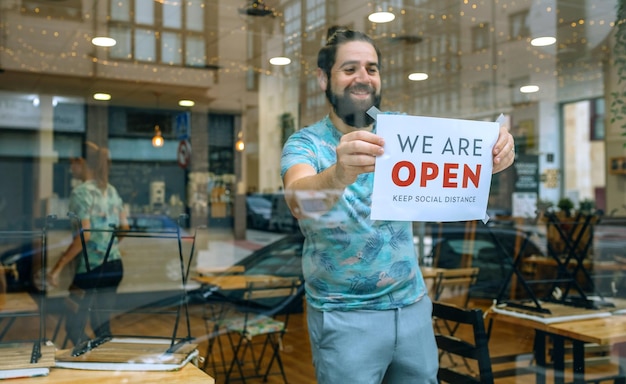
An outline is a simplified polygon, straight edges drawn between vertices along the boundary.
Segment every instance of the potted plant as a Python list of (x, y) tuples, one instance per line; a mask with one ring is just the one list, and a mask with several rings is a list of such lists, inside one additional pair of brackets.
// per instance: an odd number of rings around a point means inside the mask
[(557, 206), (562, 213), (567, 217), (571, 217), (571, 212), (574, 207), (574, 204), (572, 200), (566, 197), (563, 197), (558, 201)]
[(595, 202), (591, 199), (584, 199), (580, 202), (579, 206), (579, 210), (583, 213), (588, 214), (592, 214), (595, 210)]

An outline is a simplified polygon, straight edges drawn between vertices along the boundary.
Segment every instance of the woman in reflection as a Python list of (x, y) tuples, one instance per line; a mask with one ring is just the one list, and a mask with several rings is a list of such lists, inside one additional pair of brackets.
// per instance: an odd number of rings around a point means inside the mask
[[(84, 182), (75, 187), (70, 196), (69, 209), (81, 223), (87, 252), (88, 266), (83, 253), (79, 231), (75, 228), (72, 242), (51, 270), (48, 277), (48, 284), (57, 287), (62, 269), (76, 258), (76, 269), (72, 285), (72, 291), (81, 291), (77, 298), (78, 308), (76, 313), (69, 314), (66, 318), (66, 331), (69, 339), (76, 345), (89, 339), (85, 331), (87, 319), (96, 337), (105, 337), (111, 335), (108, 311), (114, 307), (116, 291), (123, 277), (123, 267), (117, 237), (108, 255), (107, 262), (103, 264), (111, 234), (107, 231), (96, 231), (111, 229), (111, 225), (126, 231), (129, 227), (122, 200), (116, 190), (108, 181), (110, 160), (108, 150), (87, 141), (83, 167), (74, 167), (73, 172), (83, 173), (77, 176)], [(97, 291), (97, 295), (91, 295)]]

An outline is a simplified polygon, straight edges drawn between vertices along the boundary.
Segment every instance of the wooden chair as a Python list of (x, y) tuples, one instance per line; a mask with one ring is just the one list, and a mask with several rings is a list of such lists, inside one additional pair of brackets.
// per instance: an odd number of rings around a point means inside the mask
[[(435, 335), (440, 353), (445, 353), (452, 357), (457, 356), (463, 359), (466, 364), (446, 365), (440, 364), (438, 375), (438, 381), (448, 383), (473, 383), (492, 384), (494, 380), (488, 346), (488, 337), (484, 326), (483, 313), (482, 309), (466, 309), (455, 305), (434, 301), (433, 306), (433, 317), (449, 322), (470, 325), (472, 332), (471, 342), (449, 334), (444, 334), (436, 330)], [(478, 367), (478, 373), (474, 372), (466, 360), (474, 361)]]
[(441, 269), (437, 273), (431, 294), (433, 301), (445, 302), (450, 304), (454, 304), (463, 308), (467, 306), (470, 296), (469, 297), (470, 288), (476, 281), (480, 268), (474, 267), (467, 268)]
[[(305, 284), (299, 278), (285, 278), (266, 282), (260, 281), (250, 282), (243, 296), (242, 305), (237, 306), (241, 316), (229, 316), (225, 326), (233, 353), (233, 357), (229, 368), (226, 374), (225, 382), (228, 383), (235, 379), (232, 376), (236, 367), (240, 379), (245, 383), (246, 379), (262, 377), (265, 383), (272, 370), (273, 364), (277, 364), (284, 383), (287, 381), (280, 353), (282, 346), (282, 339), (287, 329), (289, 317), (296, 300), (301, 299)], [(254, 348), (261, 344), (261, 351), (257, 354)], [(246, 353), (251, 359), (251, 364), (247, 364)], [(262, 338), (261, 342), (254, 341)]]
[[(433, 288), (434, 292), (432, 295), (434, 301), (458, 306), (460, 308), (467, 308), (470, 297), (469, 293), (471, 287), (476, 281), (479, 272), (479, 268), (455, 268), (451, 269), (443, 269), (437, 272)], [(436, 317), (433, 320), (433, 326), (436, 332), (454, 337), (461, 324), (458, 322)], [(444, 357), (447, 357), (447, 364), (454, 366), (458, 365), (458, 361), (445, 351), (440, 351), (439, 358), (440, 365), (444, 365)], [(472, 370), (466, 359), (461, 359), (467, 370)]]

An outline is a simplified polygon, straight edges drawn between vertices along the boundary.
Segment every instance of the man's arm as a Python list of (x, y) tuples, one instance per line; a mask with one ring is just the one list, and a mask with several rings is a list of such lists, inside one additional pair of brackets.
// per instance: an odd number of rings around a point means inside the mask
[[(382, 138), (370, 132), (364, 131), (354, 131), (343, 135), (336, 149), (337, 157), (337, 163), (319, 173), (311, 166), (307, 164), (297, 164), (288, 169), (284, 176), (283, 181), (285, 189), (285, 197), (288, 205), (296, 218), (300, 218), (305, 215), (296, 198), (297, 191), (309, 192), (343, 191), (347, 186), (355, 182), (359, 174), (373, 172), (376, 156), (382, 155), (384, 142)], [(333, 193), (328, 195), (331, 199), (330, 203), (326, 200), (329, 207), (333, 205), (341, 193)]]

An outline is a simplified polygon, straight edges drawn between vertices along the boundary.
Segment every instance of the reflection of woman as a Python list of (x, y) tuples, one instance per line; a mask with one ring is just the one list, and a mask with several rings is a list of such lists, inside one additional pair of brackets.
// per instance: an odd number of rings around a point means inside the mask
[[(75, 344), (88, 339), (84, 329), (88, 318), (96, 337), (110, 335), (109, 317), (105, 311), (112, 309), (115, 303), (115, 292), (123, 277), (123, 267), (117, 237), (108, 255), (107, 262), (103, 264), (111, 234), (105, 231), (92, 231), (111, 229), (111, 224), (120, 229), (129, 229), (122, 201), (114, 187), (108, 183), (109, 159), (109, 151), (90, 142), (86, 143), (86, 158), (83, 167), (76, 167), (73, 171), (84, 172), (79, 176), (84, 182), (73, 189), (70, 198), (69, 209), (80, 220), (84, 233), (89, 269), (83, 256), (80, 234), (75, 230), (72, 242), (49, 273), (48, 281), (51, 286), (58, 285), (59, 276), (63, 268), (78, 256), (76, 271), (72, 286), (81, 290), (83, 294), (78, 300), (78, 312), (66, 317), (66, 329), (69, 339)], [(91, 294), (97, 289), (98, 294), (92, 298)], [(88, 311), (91, 303), (92, 310)]]

